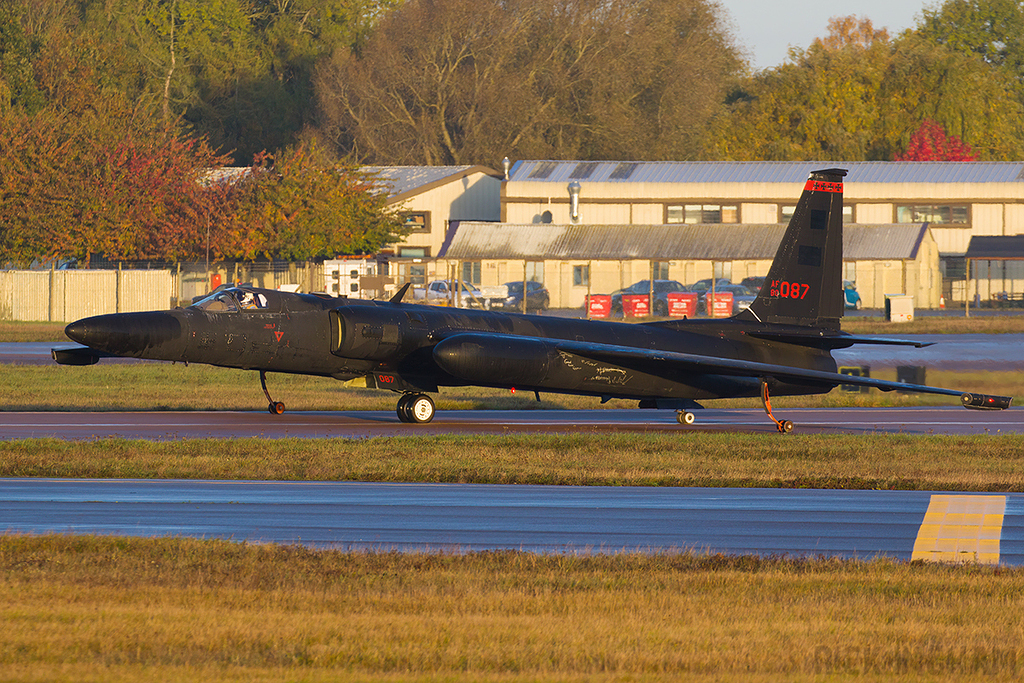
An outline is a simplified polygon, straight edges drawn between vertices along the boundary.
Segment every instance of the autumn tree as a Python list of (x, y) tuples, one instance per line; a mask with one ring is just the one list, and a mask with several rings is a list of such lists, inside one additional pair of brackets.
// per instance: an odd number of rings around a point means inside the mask
[(259, 155), (246, 179), (238, 183), (238, 219), (233, 228), (218, 235), (218, 249), (227, 256), (249, 260), (259, 257), (273, 257), (294, 260), (307, 260), (345, 254), (373, 253), (409, 233), (395, 212), (387, 207), (387, 195), (379, 189), (374, 177), (338, 163), (311, 141), (275, 155)]
[(977, 55), (953, 51), (947, 47), (930, 43), (912, 32), (898, 41), (879, 93), (880, 107), (876, 124), (878, 141), (873, 158), (890, 159), (907, 149), (913, 136), (925, 121), (932, 121), (970, 147), (978, 159), (1000, 161), (1019, 159), (1024, 153), (1024, 109), (1011, 76), (1004, 70), (993, 67)]
[(884, 29), (876, 30), (869, 20), (846, 17), (830, 19), (828, 36), (814, 41), (807, 50), (791, 49), (789, 61), (775, 68), (763, 71), (745, 80), (729, 97), (729, 111), (714, 122), (706, 154), (708, 158), (786, 160), (804, 159), (833, 160), (866, 158), (875, 143), (873, 130), (878, 111), (877, 96), (887, 70), (892, 48), (890, 38)]
[(792, 50), (789, 62), (748, 78), (730, 97), (729, 112), (715, 120), (710, 137), (707, 158), (786, 160), (890, 160), (907, 148), (911, 136), (925, 119), (934, 120), (963, 139), (984, 159), (1014, 158), (1021, 150), (1021, 109), (1010, 81), (976, 56), (957, 52), (928, 42), (911, 33), (894, 40), (884, 31), (875, 30), (867, 19), (833, 18), (828, 36), (815, 41), (807, 50)]
[(198, 184), (203, 169), (227, 163), (203, 141), (189, 136), (175, 122), (165, 127), (155, 102), (124, 94), (118, 74), (132, 73), (117, 45), (96, 41), (61, 21), (36, 25), (31, 57), (33, 84), (43, 103), (39, 107), (17, 102), (0, 114), (0, 199), (0, 260), (24, 264), (75, 257), (87, 265), (95, 253), (114, 259), (197, 257), (197, 239), (193, 234), (204, 220), (218, 220), (225, 206), (211, 199), (212, 192)]
[(45, 103), (37, 88), (33, 75), (31, 50), (28, 44), (28, 39), (20, 24), (19, 17), (10, 5), (0, 5), (0, 115), (15, 106), (31, 111), (38, 111)]
[(1018, 0), (946, 0), (940, 5), (932, 7), (926, 6), (922, 11), (922, 19), (916, 30), (916, 34), (927, 42), (944, 46), (955, 52), (977, 56), (988, 64), (1005, 69), (1024, 86), (1024, 5)]
[[(339, 46), (357, 45), (379, 14), (394, 0), (79, 0), (69, 20), (98, 41), (122, 46), (134, 61), (135, 78), (122, 84), (129, 94), (158, 101), (165, 123), (182, 118), (197, 137), (206, 137), (215, 148), (233, 155), (235, 162), (245, 166), (262, 149), (278, 149), (294, 143), (309, 122), (313, 103), (311, 77), (316, 62)], [(26, 5), (40, 0), (11, 0)]]
[(386, 15), (365, 45), (357, 51), (341, 49), (318, 72), (316, 86), (320, 110), (319, 131), (342, 153), (350, 153), (361, 162), (396, 164), (494, 164), (500, 156), (546, 158), (690, 158), (696, 151), (702, 124), (719, 105), (726, 80), (742, 68), (737, 53), (713, 5), (701, 0), (410, 0)]
[(969, 146), (965, 144), (956, 136), (949, 135), (942, 126), (932, 120), (926, 120), (911, 137), (906, 153), (896, 155), (896, 161), (973, 161), (978, 160)]

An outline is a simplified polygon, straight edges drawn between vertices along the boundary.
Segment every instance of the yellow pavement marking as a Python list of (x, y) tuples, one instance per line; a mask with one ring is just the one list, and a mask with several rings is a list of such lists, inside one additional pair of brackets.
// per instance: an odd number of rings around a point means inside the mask
[(1007, 496), (979, 495), (953, 495), (933, 494), (915, 542), (912, 559), (917, 560), (949, 562), (975, 562), (983, 564), (998, 564), (999, 560), (1001, 534)]

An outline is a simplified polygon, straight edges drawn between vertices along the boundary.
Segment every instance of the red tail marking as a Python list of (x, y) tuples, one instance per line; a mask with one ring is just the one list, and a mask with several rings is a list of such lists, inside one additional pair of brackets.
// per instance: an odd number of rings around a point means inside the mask
[(829, 182), (809, 179), (806, 183), (804, 190), (807, 191), (816, 191), (842, 193), (843, 191), (843, 183)]

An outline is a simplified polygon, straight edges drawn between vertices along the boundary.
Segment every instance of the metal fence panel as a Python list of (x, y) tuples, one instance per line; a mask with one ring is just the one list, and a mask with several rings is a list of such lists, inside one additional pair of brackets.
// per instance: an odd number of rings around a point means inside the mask
[(235, 281), (250, 282), (255, 286), (275, 289), (287, 285), (298, 285), (300, 291), (323, 291), (323, 265), (316, 263), (258, 262), (245, 264), (212, 263), (209, 268), (204, 264), (160, 264), (157, 268), (108, 270), (0, 271), (0, 320), (70, 322), (84, 317), (110, 313), (168, 309), (175, 305), (189, 305), (193, 298), (208, 293), (211, 285), (210, 276), (217, 275), (223, 283)]
[(170, 271), (150, 270), (140, 270), (134, 271), (124, 270), (118, 272), (117, 297), (117, 312), (132, 312), (154, 310), (166, 310), (171, 307), (172, 285), (172, 276)]
[(172, 276), (169, 270), (140, 271), (55, 270), (51, 271), (0, 271), (0, 319), (15, 321), (44, 321), (69, 322), (85, 317), (109, 313), (151, 310), (167, 310), (171, 306)]
[(61, 311), (61, 317), (56, 319), (63, 321), (71, 321), (90, 316), (113, 313), (117, 312), (116, 289), (116, 271), (67, 270), (54, 272), (63, 279), (63, 293)]

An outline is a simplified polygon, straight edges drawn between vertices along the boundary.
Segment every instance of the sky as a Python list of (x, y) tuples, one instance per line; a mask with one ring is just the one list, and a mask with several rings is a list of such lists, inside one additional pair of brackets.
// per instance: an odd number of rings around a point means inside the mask
[(806, 49), (814, 39), (826, 36), (829, 18), (852, 15), (869, 18), (875, 28), (887, 28), (891, 37), (916, 24), (922, 9), (940, 6), (942, 0), (846, 0), (842, 2), (816, 2), (812, 0), (717, 0), (731, 19), (739, 46), (749, 52), (753, 69), (758, 70), (778, 66), (786, 59), (789, 45)]

